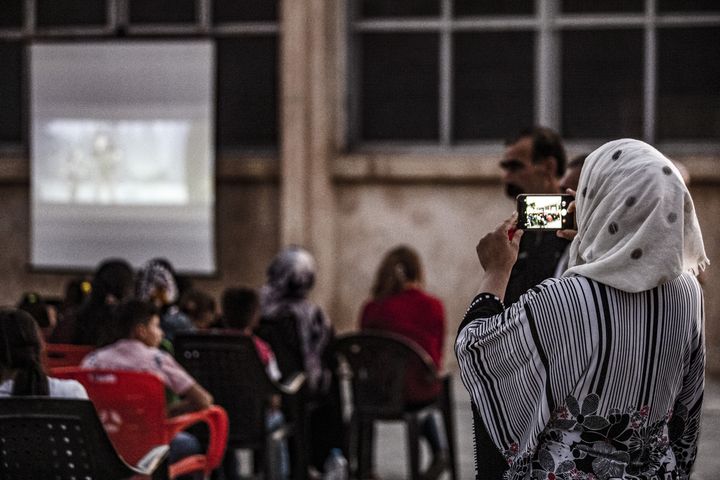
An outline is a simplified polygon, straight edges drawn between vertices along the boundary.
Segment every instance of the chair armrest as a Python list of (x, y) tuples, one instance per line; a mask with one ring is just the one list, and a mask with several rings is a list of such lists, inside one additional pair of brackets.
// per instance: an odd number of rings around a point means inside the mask
[(166, 433), (169, 441), (179, 432), (194, 424), (202, 422), (208, 425), (209, 438), (208, 447), (206, 454), (207, 460), (207, 473), (215, 469), (221, 464), (227, 442), (228, 432), (228, 419), (226, 411), (221, 407), (213, 404), (209, 408), (194, 412), (184, 414), (166, 419)]
[(276, 386), (281, 393), (287, 395), (292, 395), (297, 394), (304, 384), (306, 379), (305, 373), (301, 372), (296, 372), (288, 377), (284, 382), (277, 382)]
[(140, 459), (136, 466), (132, 467), (135, 472), (141, 475), (150, 476), (162, 463), (167, 456), (169, 451), (169, 445), (159, 445), (150, 450), (142, 459)]

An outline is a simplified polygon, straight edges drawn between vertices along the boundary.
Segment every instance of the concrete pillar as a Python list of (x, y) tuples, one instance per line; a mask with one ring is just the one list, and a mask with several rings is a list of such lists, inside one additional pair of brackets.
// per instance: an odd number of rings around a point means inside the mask
[(293, 243), (303, 245), (315, 255), (318, 265), (318, 281), (313, 296), (325, 309), (333, 310), (333, 293), (335, 246), (335, 199), (331, 174), (331, 163), (335, 155), (334, 147), (335, 75), (335, 3), (324, 0), (283, 0), (281, 4), (280, 93), (281, 144), (280, 165), (280, 233), (282, 246)]

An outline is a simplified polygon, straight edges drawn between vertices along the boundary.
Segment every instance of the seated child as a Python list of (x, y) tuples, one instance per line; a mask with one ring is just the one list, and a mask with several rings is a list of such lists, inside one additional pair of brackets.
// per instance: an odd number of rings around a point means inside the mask
[(17, 306), (18, 310), (23, 310), (31, 315), (37, 323), (40, 328), (43, 337), (46, 341), (51, 336), (57, 324), (57, 311), (54, 306), (46, 302), (38, 293), (32, 292), (28, 292), (23, 295)]
[[(86, 368), (108, 369), (149, 372), (157, 375), (170, 390), (179, 396), (180, 400), (168, 405), (168, 414), (172, 416), (209, 407), (213, 402), (213, 397), (183, 369), (170, 354), (158, 348), (163, 338), (163, 332), (160, 326), (160, 319), (156, 308), (150, 303), (137, 300), (131, 300), (118, 306), (116, 314), (116, 322), (119, 339), (106, 347), (93, 351), (83, 359), (81, 367)], [(201, 453), (202, 449), (197, 439), (186, 432), (180, 432), (170, 443), (170, 464), (193, 453)]]
[(190, 289), (182, 295), (179, 304), (180, 311), (186, 315), (191, 321), (197, 330), (205, 330), (217, 327), (218, 319), (215, 299), (208, 294), (200, 290), (194, 289)]
[[(260, 321), (260, 309), (259, 296), (254, 290), (247, 288), (230, 288), (225, 290), (222, 296), (222, 309), (224, 325), (229, 331), (237, 331), (252, 338), (260, 360), (265, 365), (268, 376), (275, 381), (279, 381), (282, 376), (272, 350), (269, 345), (253, 333)], [(274, 441), (271, 453), (273, 459), (270, 463), (272, 471), (267, 473), (267, 479), (286, 479), (289, 475), (289, 456), (286, 440), (281, 441)], [(269, 430), (273, 430), (282, 426), (285, 422), (280, 406), (280, 398), (277, 394), (272, 396), (266, 418), (266, 425)], [(237, 465), (232, 454), (226, 456), (225, 470), (227, 476), (232, 479), (237, 478)]]

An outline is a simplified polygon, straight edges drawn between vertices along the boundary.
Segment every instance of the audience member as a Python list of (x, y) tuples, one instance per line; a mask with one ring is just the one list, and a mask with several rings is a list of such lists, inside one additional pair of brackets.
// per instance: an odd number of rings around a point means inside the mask
[(194, 326), (191, 321), (177, 306), (179, 295), (172, 268), (168, 266), (168, 261), (163, 259), (152, 259), (143, 266), (138, 273), (136, 284), (136, 298), (143, 301), (150, 302), (159, 310), (162, 332), (171, 343), (176, 332), (193, 330)]
[(52, 334), (57, 325), (57, 310), (53, 305), (46, 303), (44, 299), (37, 292), (30, 292), (23, 295), (17, 306), (17, 308), (30, 314), (39, 326), (43, 339), (47, 340)]
[[(519, 194), (536, 194), (561, 193), (559, 182), (565, 171), (566, 165), (566, 155), (561, 139), (557, 133), (547, 127), (534, 127), (521, 131), (517, 137), (508, 141), (500, 166), (503, 171), (502, 179), (505, 186), (506, 193), (514, 199)], [(528, 232), (523, 236), (517, 261), (514, 265), (504, 298), (505, 303), (509, 304), (514, 302), (531, 287), (552, 276), (559, 260), (568, 243), (565, 239), (557, 237), (553, 232)]]
[(516, 222), (515, 216), (479, 241), (476, 253), (485, 272), (480, 289), (461, 324), (455, 345), (464, 384), (470, 393), (476, 431), (477, 475), (483, 478), (689, 478), (696, 454), (704, 385), (704, 322), (702, 290), (694, 275), (708, 264), (691, 196), (674, 165), (650, 145), (625, 138), (605, 144), (588, 156), (579, 179), (576, 214), (578, 228), (571, 247), (569, 267), (561, 279), (548, 279), (521, 296), (516, 303), (505, 307), (501, 301), (523, 234), (519, 230), (510, 242), (508, 232)]
[(58, 318), (57, 325), (48, 339), (48, 343), (72, 343), (76, 326), (78, 311), (84, 303), (89, 298), (91, 291), (91, 279), (83, 277), (78, 277), (72, 279), (66, 283), (64, 297), (58, 309)]
[(321, 308), (307, 298), (315, 282), (315, 261), (311, 254), (301, 247), (291, 246), (281, 251), (272, 261), (267, 271), (267, 281), (261, 290), (261, 317), (258, 334), (269, 343), (277, 358), (281, 373), (286, 376), (302, 370), (306, 377), (306, 395), (313, 406), (309, 419), (311, 442), (310, 462), (315, 469), (321, 471), (331, 449), (343, 446), (338, 385), (334, 373), (334, 356), (328, 348), (335, 334), (331, 324)]
[(190, 289), (182, 295), (178, 304), (180, 311), (189, 318), (193, 325), (193, 329), (204, 330), (221, 327), (217, 312), (217, 306), (214, 298), (205, 292), (197, 289)]
[(123, 259), (109, 259), (102, 262), (97, 269), (93, 277), (90, 295), (78, 311), (72, 343), (79, 344), (104, 346), (111, 342), (116, 335), (114, 323), (114, 310), (120, 302), (131, 296), (134, 277), (132, 267)]
[[(259, 297), (255, 290), (247, 288), (229, 288), (224, 291), (221, 302), (224, 323), (228, 330), (241, 332), (252, 339), (261, 362), (264, 364), (268, 375), (272, 380), (279, 381), (281, 376), (273, 351), (268, 344), (254, 334), (260, 319), (260, 306)], [(270, 472), (266, 472), (267, 477), (271, 479), (285, 479), (289, 477), (290, 466), (288, 449), (286, 440), (278, 440), (272, 439), (273, 450), (271, 453)], [(275, 430), (285, 425), (285, 420), (281, 410), (281, 401), (279, 396), (275, 395), (270, 399), (270, 407), (267, 412), (266, 421), (266, 426), (269, 431)], [(225, 473), (232, 479), (238, 478), (238, 467), (233, 452), (228, 452), (232, 455), (226, 455), (225, 464)]]
[[(172, 416), (209, 407), (213, 401), (212, 396), (189, 375), (175, 360), (170, 354), (158, 348), (163, 337), (159, 316), (156, 308), (150, 303), (138, 300), (129, 300), (118, 307), (116, 314), (118, 338), (114, 343), (90, 353), (83, 359), (81, 367), (91, 369), (105, 369), (149, 372), (158, 376), (169, 390), (182, 398), (168, 405), (168, 414)], [(170, 447), (170, 462), (172, 463), (193, 453), (199, 453), (203, 450), (196, 438), (186, 432), (180, 432), (172, 441)]]
[(48, 377), (43, 367), (42, 360), (44, 345), (36, 322), (26, 311), (2, 308), (0, 312), (0, 397), (15, 396), (43, 396), (88, 399), (87, 394), (83, 386), (75, 380), (66, 380)]
[[(438, 369), (442, 368), (442, 358), (445, 333), (445, 317), (442, 302), (422, 290), (424, 276), (419, 256), (416, 251), (406, 246), (399, 246), (387, 253), (379, 267), (372, 290), (372, 299), (363, 306), (360, 321), (361, 329), (388, 331), (405, 337), (415, 342), (429, 354)], [(423, 436), (428, 440), (433, 456), (432, 462), (424, 475), (426, 479), (436, 478), (441, 472), (448, 457), (447, 442), (440, 424), (442, 420), (438, 412), (432, 412), (422, 420), (421, 428)], [(406, 385), (409, 411), (422, 408), (436, 399), (440, 392), (441, 385), (437, 385), (433, 388), (428, 388), (426, 383), (415, 382)], [(373, 432), (366, 432), (372, 438)]]

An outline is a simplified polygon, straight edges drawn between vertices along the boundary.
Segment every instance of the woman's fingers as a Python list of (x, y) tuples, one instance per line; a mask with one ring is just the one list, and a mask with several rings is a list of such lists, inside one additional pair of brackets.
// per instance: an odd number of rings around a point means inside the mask
[(557, 236), (568, 240), (573, 240), (577, 234), (577, 230), (567, 229), (563, 230), (557, 230), (556, 233)]

